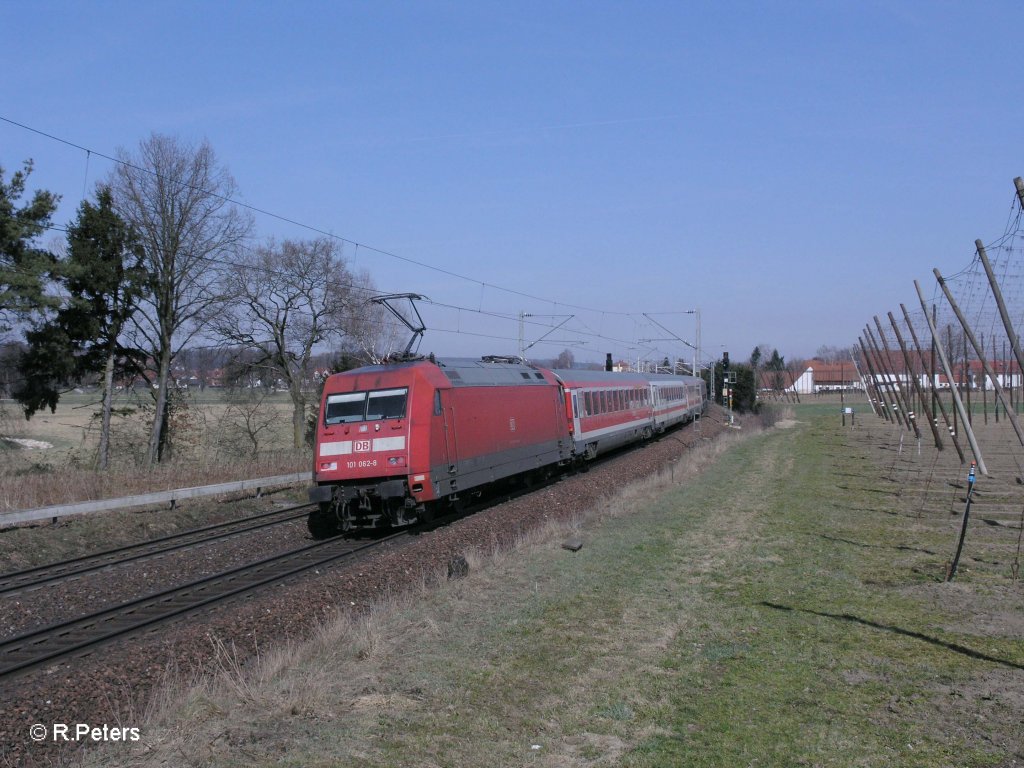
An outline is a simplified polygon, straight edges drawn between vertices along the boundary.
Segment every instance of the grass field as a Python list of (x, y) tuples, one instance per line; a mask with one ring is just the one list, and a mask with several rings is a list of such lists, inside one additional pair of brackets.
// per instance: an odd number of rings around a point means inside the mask
[(255, 668), (236, 669), (226, 656), (223, 675), (169, 693), (142, 729), (145, 746), (90, 755), (91, 765), (488, 766), (1024, 766), (1024, 592), (1001, 548), (1016, 530), (973, 530), (958, 581), (943, 583), (944, 567), (955, 546), (959, 520), (946, 509), (913, 510), (885, 483), (885, 464), (867, 446), (889, 438), (885, 422), (859, 420), (857, 429), (842, 430), (833, 404), (796, 407), (797, 424), (753, 434), (747, 429), (685, 458), (676, 472), (634, 486), (580, 523), (585, 547), (574, 555), (558, 547), (566, 530), (547, 530), (510, 553), (474, 557), (470, 577), (396, 600), (366, 616), (341, 619), (305, 646), (268, 653)]

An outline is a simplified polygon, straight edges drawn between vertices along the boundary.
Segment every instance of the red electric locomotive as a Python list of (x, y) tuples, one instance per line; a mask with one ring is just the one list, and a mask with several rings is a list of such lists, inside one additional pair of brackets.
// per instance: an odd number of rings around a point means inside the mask
[(670, 426), (696, 418), (706, 405), (706, 385), (700, 378), (665, 375), (540, 369), (513, 358), (492, 357), (479, 360), (430, 358), (361, 368), (332, 376), (325, 382), (314, 459), (314, 486), (308, 495), (319, 506), (309, 517), (310, 531), (316, 539), (355, 529), (404, 525), (430, 518), (437, 504), (456, 502), (461, 493), (520, 474), (589, 459), (620, 446), (650, 438)]
[(516, 474), (569, 462), (574, 455), (562, 385), (552, 373), (505, 358), (485, 358), (481, 360), (420, 360), (366, 367), (331, 376), (325, 383), (314, 458), (314, 485), (309, 496), (319, 506), (309, 517), (310, 532), (318, 538), (353, 529), (406, 524), (431, 517), (435, 503), (456, 501), (460, 493)]

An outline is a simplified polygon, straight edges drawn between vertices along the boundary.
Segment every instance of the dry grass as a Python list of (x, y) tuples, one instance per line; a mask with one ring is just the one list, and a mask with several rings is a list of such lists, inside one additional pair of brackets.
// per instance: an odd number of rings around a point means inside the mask
[(52, 505), (117, 497), (187, 487), (199, 486), (252, 478), (308, 471), (310, 462), (306, 455), (283, 452), (277, 455), (263, 457), (254, 461), (230, 462), (199, 462), (183, 459), (165, 463), (153, 469), (121, 468), (102, 473), (89, 469), (62, 467), (36, 463), (29, 469), (0, 472), (0, 511), (38, 508)]
[[(84, 396), (65, 396), (55, 413), (43, 412), (26, 422), (12, 403), (0, 404), (0, 511), (31, 508), (309, 470), (309, 451), (291, 449), (290, 402), (281, 394), (247, 410), (215, 393), (202, 397), (184, 401), (177, 411), (175, 437), (170, 456), (155, 469), (143, 466), (149, 415), (145, 401), (126, 397), (117, 404), (120, 413), (113, 424), (111, 469), (106, 472), (95, 471), (97, 443), (96, 403)], [(26, 439), (49, 447), (32, 449), (20, 447)]]

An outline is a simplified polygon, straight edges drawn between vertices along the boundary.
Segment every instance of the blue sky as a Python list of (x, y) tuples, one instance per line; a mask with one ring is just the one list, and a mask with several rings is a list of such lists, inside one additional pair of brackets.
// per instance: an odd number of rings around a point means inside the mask
[[(1024, 103), (1020, 62), (1024, 7), (1018, 3), (868, 2), (421, 2), (0, 2), (5, 77), (0, 82), (0, 116), (110, 156), (157, 132), (210, 141), (246, 203), (348, 239), (345, 253), (385, 291), (416, 291), (437, 302), (420, 308), (429, 329), (421, 350), (450, 356), (516, 352), (519, 311), (537, 316), (525, 327), (528, 342), (547, 332), (545, 314), (575, 316), (528, 354), (549, 358), (568, 346), (579, 360), (693, 355), (666, 334), (642, 315), (701, 309), (705, 357), (746, 358), (757, 343), (773, 345), (789, 358), (811, 356), (820, 345), (850, 345), (871, 316), (913, 300), (913, 279), (929, 285), (932, 266), (951, 273), (970, 262), (974, 240), (1001, 236), (1013, 199), (1012, 177), (1024, 174)], [(70, 220), (83, 193), (110, 171), (110, 162), (0, 121), (0, 162), (9, 172), (29, 156), (36, 162), (33, 184), (64, 195), (58, 223)], [(266, 216), (255, 217), (259, 237), (313, 237), (314, 233)], [(694, 316), (653, 314), (674, 336), (695, 341)], [(434, 270), (351, 245), (352, 241), (439, 268)]]

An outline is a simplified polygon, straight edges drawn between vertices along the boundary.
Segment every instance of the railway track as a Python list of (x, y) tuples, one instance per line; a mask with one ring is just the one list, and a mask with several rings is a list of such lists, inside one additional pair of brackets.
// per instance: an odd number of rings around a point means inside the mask
[(106, 568), (161, 555), (178, 550), (197, 546), (284, 523), (306, 516), (311, 504), (307, 503), (240, 519), (189, 530), (151, 540), (5, 574), (0, 574), (0, 595), (28, 590)]
[(40, 666), (87, 652), (97, 647), (159, 624), (231, 599), (250, 591), (344, 559), (406, 534), (401, 532), (369, 542), (358, 542), (338, 538), (312, 544), (189, 583), (154, 593), (91, 614), (30, 631), (0, 642), (0, 680), (6, 680)]
[[(352, 556), (423, 527), (418, 526), (367, 542), (338, 537), (317, 542), (174, 587), (165, 589), (88, 614), (27, 631), (0, 642), (0, 682), (4, 682), (30, 670), (68, 658), (83, 655), (98, 647), (193, 612), (208, 608), (246, 593)], [(104, 568), (141, 559), (278, 524), (304, 516), (311, 505), (305, 504), (252, 517), (192, 530), (135, 545), (0, 576), (0, 594), (26, 590)], [(433, 528), (482, 508), (506, 501), (537, 489), (526, 486), (487, 497), (458, 512), (433, 521), (425, 527)], [(600, 465), (632, 450), (628, 449), (601, 458)]]

